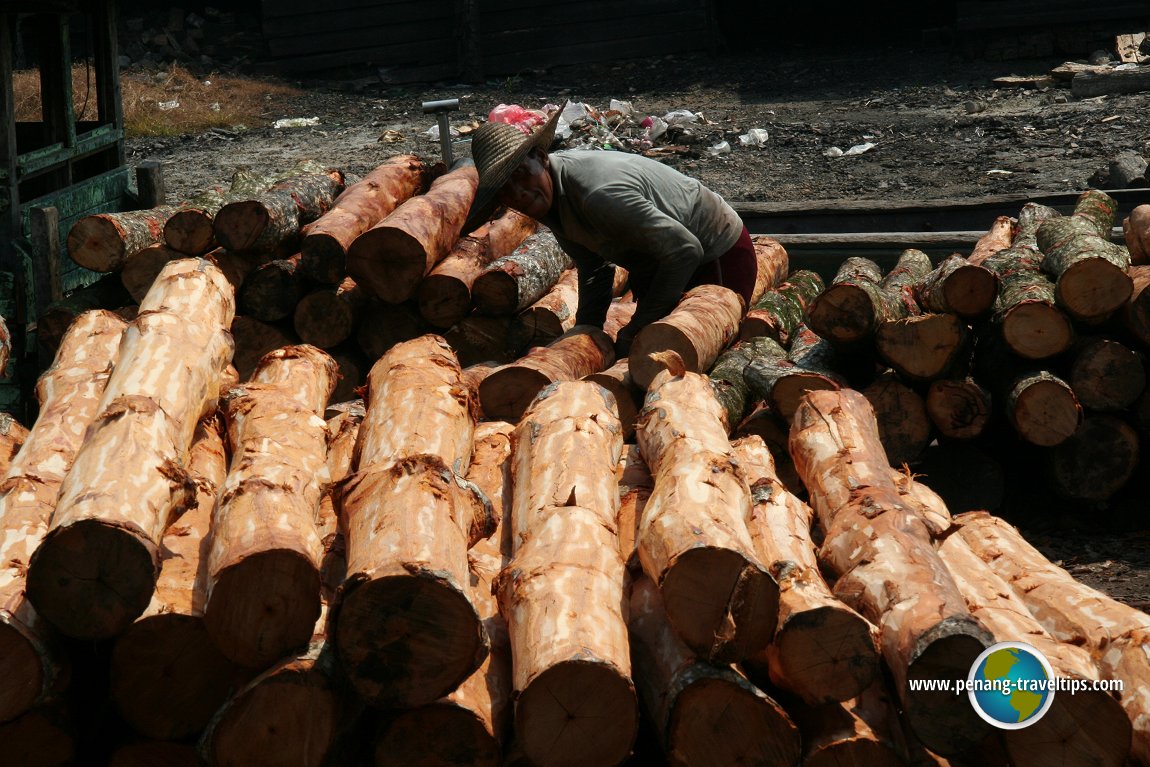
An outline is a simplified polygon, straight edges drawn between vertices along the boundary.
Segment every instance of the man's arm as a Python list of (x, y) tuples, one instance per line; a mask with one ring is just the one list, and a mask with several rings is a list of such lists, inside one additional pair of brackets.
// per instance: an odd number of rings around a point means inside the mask
[(612, 298), (615, 272), (615, 266), (583, 246), (556, 235), (556, 239), (572, 259), (577, 268), (578, 280), (578, 307), (576, 315), (576, 325), (592, 325), (599, 328), (603, 327)]

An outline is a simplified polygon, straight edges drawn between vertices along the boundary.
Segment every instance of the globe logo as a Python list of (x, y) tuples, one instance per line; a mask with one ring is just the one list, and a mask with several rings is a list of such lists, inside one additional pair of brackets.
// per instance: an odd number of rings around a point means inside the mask
[(1056, 681), (1051, 666), (1045, 657), (1031, 645), (1020, 642), (1000, 642), (985, 650), (973, 664), (968, 681), (967, 688), (970, 700), (976, 712), (986, 721), (996, 727), (1004, 729), (1021, 729), (1036, 723), (1047, 711), (1053, 702)]

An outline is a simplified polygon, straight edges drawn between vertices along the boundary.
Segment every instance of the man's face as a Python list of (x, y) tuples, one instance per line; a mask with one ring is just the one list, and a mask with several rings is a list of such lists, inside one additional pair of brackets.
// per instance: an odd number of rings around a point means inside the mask
[(540, 219), (550, 210), (553, 199), (553, 188), (546, 155), (537, 150), (527, 156), (500, 190), (498, 200), (501, 204), (533, 218)]

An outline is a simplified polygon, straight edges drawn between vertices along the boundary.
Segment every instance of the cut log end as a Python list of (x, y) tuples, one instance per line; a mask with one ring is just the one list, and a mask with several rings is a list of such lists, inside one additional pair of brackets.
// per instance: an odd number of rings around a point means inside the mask
[(846, 700), (854, 697), (870, 686), (879, 670), (878, 656), (868, 622), (852, 610), (830, 605), (802, 612), (786, 622), (786, 631), (781, 631), (769, 651), (782, 679), (797, 679), (816, 674), (821, 684), (814, 685), (821, 697), (808, 703)]
[(203, 210), (192, 208), (174, 212), (165, 224), (164, 231), (164, 240), (169, 247), (191, 256), (202, 255), (212, 249), (215, 243), (212, 217)]
[(816, 391), (832, 391), (841, 389), (840, 384), (832, 378), (816, 372), (795, 372), (778, 381), (771, 393), (771, 404), (780, 417), (789, 422), (797, 409), (801, 398), (809, 392)]
[(335, 285), (341, 282), (346, 272), (346, 252), (340, 240), (331, 234), (323, 232), (316, 232), (306, 235), (301, 244), (301, 256), (300, 268), (304, 275), (320, 284)]
[(479, 385), (479, 395), (485, 417), (490, 419), (503, 420), (516, 423), (535, 399), (539, 392), (553, 382), (545, 374), (535, 369), (521, 366), (511, 366), (497, 371), (486, 377)]
[(0, 724), (0, 740), (4, 745), (4, 763), (28, 767), (64, 767), (75, 764), (77, 753), (76, 739), (71, 729), (60, 721), (60, 716), (56, 710), (50, 707), (43, 709), (35, 709), (12, 721)]
[(1052, 380), (1040, 380), (1026, 388), (1016, 398), (1011, 416), (1016, 429), (1022, 437), (1032, 444), (1042, 447), (1051, 447), (1061, 444), (1074, 434), (1082, 420), (1082, 410), (1072, 390), (1060, 381)]
[(401, 713), (388, 721), (380, 730), (375, 740), (374, 767), (411, 767), (415, 765), (457, 765), (461, 767), (500, 767), (503, 763), (500, 744), (473, 711), (448, 703), (437, 703)]
[[(953, 756), (978, 746), (991, 728), (975, 711), (966, 696), (947, 692), (920, 689), (912, 691), (907, 683), (902, 696), (908, 721), (916, 736), (927, 748), (943, 756)], [(908, 679), (935, 680), (966, 679), (974, 662), (985, 648), (984, 641), (963, 631), (974, 628), (956, 625), (949, 627), (956, 632), (934, 639), (908, 666)]]
[(779, 593), (777, 584), (770, 575), (733, 550), (698, 546), (679, 556), (665, 575), (660, 586), (668, 618), (686, 644), (703, 658), (721, 662), (739, 661), (758, 653), (768, 644), (776, 629)]
[[(685, 333), (677, 327), (666, 323), (654, 323), (643, 330), (634, 341), (628, 357), (629, 370), (636, 385), (645, 390), (660, 372), (669, 369), (669, 365), (699, 373), (699, 362), (693, 345)], [(678, 363), (664, 352), (674, 351), (678, 358)], [(672, 375), (682, 374), (672, 368)]]
[(39, 613), (66, 635), (81, 639), (103, 639), (120, 635), (146, 608), (152, 597), (157, 570), (155, 549), (124, 529), (88, 519), (50, 533), (33, 557), (27, 580), (28, 596)]
[(416, 576), (389, 576), (366, 583), (347, 594), (340, 608), (336, 643), (339, 656), (355, 688), (371, 704), (384, 707), (411, 707), (429, 704), (456, 688), (481, 662), (485, 645), (485, 632), (479, 617), (467, 596), (451, 583), (428, 574)]
[(354, 241), (348, 252), (347, 272), (355, 279), (356, 283), (372, 294), (389, 303), (397, 304), (408, 300), (413, 296), (427, 269), (427, 255), (421, 243), (405, 231), (386, 227), (381, 227), (367, 231)]
[(904, 767), (907, 763), (890, 744), (880, 741), (860, 740), (832, 744), (809, 753), (803, 758), (802, 767)]
[(519, 695), (516, 706), (516, 732), (524, 753), (537, 767), (609, 767), (620, 763), (630, 751), (638, 729), (638, 712), (635, 692), (629, 680), (614, 667), (604, 663), (581, 661), (565, 661), (552, 666), (535, 678)]
[(1002, 326), (1003, 338), (1012, 351), (1027, 359), (1034, 360), (1044, 359), (1061, 353), (1070, 347), (1073, 337), (1073, 331), (1069, 319), (1056, 308), (1043, 302), (1023, 302), (1012, 309), (1003, 317)]
[(421, 315), (429, 324), (439, 328), (450, 328), (466, 316), (471, 307), (471, 295), (465, 283), (454, 277), (437, 275), (433, 273), (424, 278), (417, 289), (416, 297)]
[(836, 345), (848, 345), (857, 343), (868, 337), (874, 330), (874, 313), (871, 296), (863, 289), (853, 285), (835, 285), (828, 288), (811, 307), (809, 323), (819, 334)]
[(680, 694), (668, 725), (667, 752), (676, 755), (675, 764), (694, 765), (791, 765), (798, 764), (800, 756), (800, 737), (797, 729), (786, 714), (770, 699), (755, 693), (752, 688), (721, 678), (712, 678), (695, 682)]
[(1086, 322), (1095, 322), (1103, 320), (1126, 303), (1133, 293), (1133, 283), (1127, 272), (1109, 261), (1099, 258), (1081, 260), (1069, 268), (1059, 277), (1056, 287), (1056, 295), (1060, 303), (1076, 318)]
[(220, 244), (230, 251), (243, 252), (251, 249), (268, 226), (270, 220), (268, 209), (258, 200), (245, 200), (227, 204), (216, 214), (213, 225), (216, 238)]
[(78, 221), (71, 227), (66, 241), (69, 255), (76, 264), (93, 271), (106, 272), (115, 270), (126, 258), (124, 241), (119, 230), (113, 221), (99, 216), (86, 216)]
[(1034, 725), (1005, 733), (1005, 747), (1015, 767), (1044, 767), (1048, 765), (1095, 765), (1099, 767), (1121, 767), (1126, 761), (1131, 742), (1132, 726), (1119, 701), (1105, 692), (1091, 691), (1057, 694), (1048, 711)]
[(943, 288), (943, 295), (947, 306), (956, 313), (967, 318), (974, 318), (986, 313), (992, 306), (999, 289), (999, 280), (996, 274), (981, 266), (971, 264), (961, 266), (952, 273)]
[(319, 574), (314, 564), (297, 553), (284, 550), (270, 550), (248, 556), (218, 574), (204, 615), (204, 623), (216, 644), (234, 663), (251, 668), (264, 668), (285, 656), (292, 650), (306, 645), (310, 639), (321, 609)]
[(43, 691), (44, 675), (40, 656), (25, 634), (9, 622), (0, 622), (0, 678), (5, 682), (0, 687), (0, 721), (8, 721), (28, 711), (40, 697)]
[(476, 307), (482, 312), (493, 315), (509, 315), (515, 313), (519, 306), (519, 282), (514, 276), (502, 271), (490, 271), (483, 274), (475, 280), (472, 290), (473, 297)]
[(955, 439), (970, 439), (978, 436), (986, 429), (991, 417), (991, 404), (989, 396), (982, 388), (972, 381), (940, 380), (931, 385), (926, 398), (926, 407), (931, 420), (943, 436)]

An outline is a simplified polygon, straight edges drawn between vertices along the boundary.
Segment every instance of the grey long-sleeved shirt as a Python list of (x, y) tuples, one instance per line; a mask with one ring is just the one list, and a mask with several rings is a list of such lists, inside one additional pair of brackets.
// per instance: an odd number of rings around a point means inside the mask
[(744, 228), (739, 216), (722, 198), (695, 180), (657, 161), (637, 155), (614, 152), (582, 150), (549, 154), (554, 194), (552, 209), (543, 220), (576, 264), (579, 277), (579, 304), (576, 323), (602, 326), (610, 304), (615, 264), (650, 280), (627, 331), (629, 335), (672, 311), (695, 270), (702, 264), (717, 259), (734, 245)]

